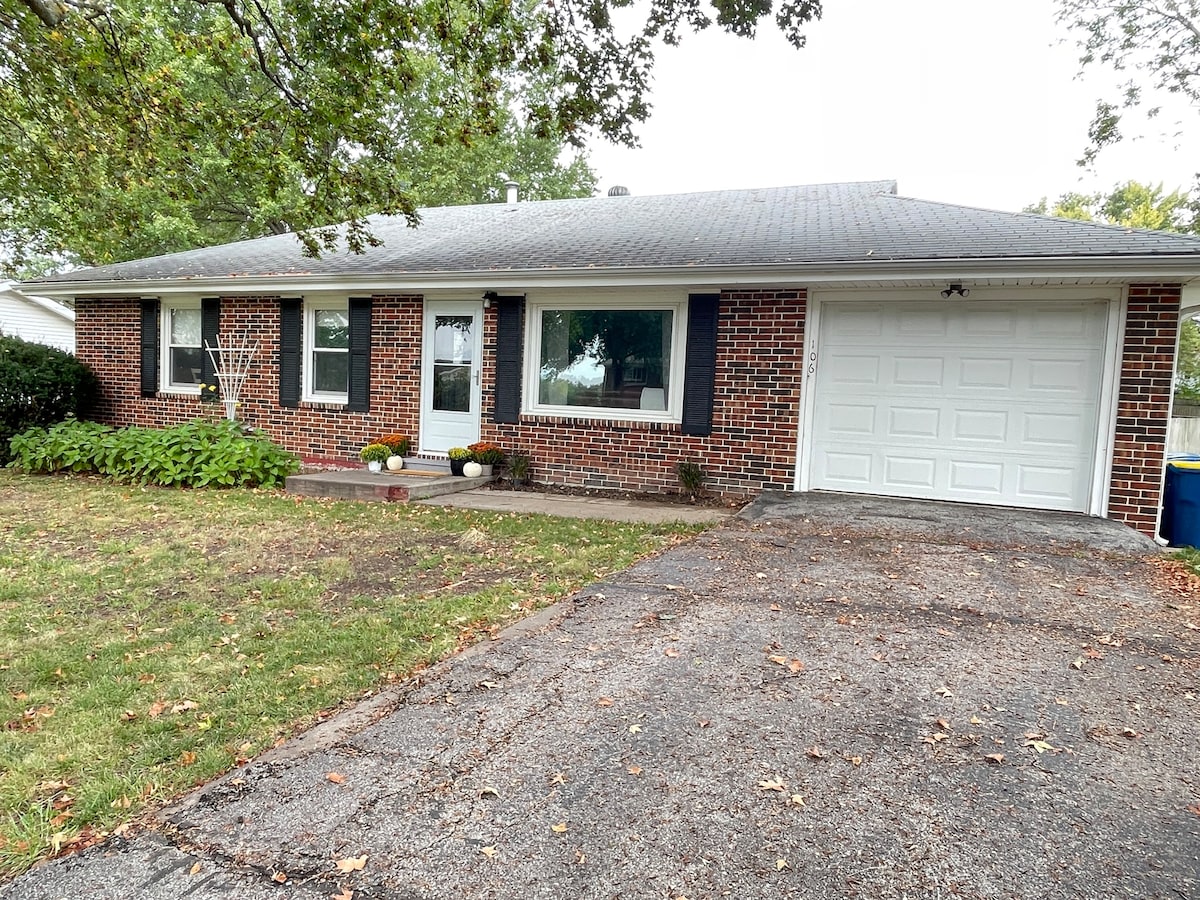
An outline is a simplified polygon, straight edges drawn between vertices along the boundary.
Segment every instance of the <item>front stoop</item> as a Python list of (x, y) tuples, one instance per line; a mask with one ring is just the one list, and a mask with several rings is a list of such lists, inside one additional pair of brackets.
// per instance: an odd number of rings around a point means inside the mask
[(491, 477), (470, 478), (446, 475), (415, 475), (376, 473), (363, 470), (340, 470), (290, 476), (285, 480), (285, 491), (305, 496), (364, 501), (407, 502), (476, 488), (491, 482)]

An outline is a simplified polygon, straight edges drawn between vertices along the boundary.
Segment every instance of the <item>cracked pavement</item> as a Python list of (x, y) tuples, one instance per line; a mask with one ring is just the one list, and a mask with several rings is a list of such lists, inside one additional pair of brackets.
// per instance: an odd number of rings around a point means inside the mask
[[(1200, 897), (1200, 766), (1193, 753), (1200, 689), (1200, 605), (1191, 591), (1164, 577), (1154, 546), (1116, 523), (1073, 516), (842, 496), (765, 495), (740, 518), (605, 580), (320, 726), (164, 809), (151, 828), (45, 865), (0, 890), (3, 900), (350, 897), (359, 900), (435, 898), (1122, 897)], [(335, 862), (366, 855), (362, 870), (340, 873)]]

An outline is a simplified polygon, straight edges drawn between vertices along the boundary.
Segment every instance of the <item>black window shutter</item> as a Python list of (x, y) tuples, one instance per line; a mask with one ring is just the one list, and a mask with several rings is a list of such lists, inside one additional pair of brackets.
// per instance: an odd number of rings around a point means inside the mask
[(493, 421), (500, 424), (514, 424), (519, 422), (522, 390), (523, 337), (524, 321), (524, 296), (506, 296), (496, 298), (497, 307), (495, 385)]
[(279, 404), (284, 407), (299, 407), (301, 389), (300, 385), (302, 348), (301, 341), (301, 299), (280, 299), (279, 346), (278, 371), (279, 375)]
[(715, 294), (689, 294), (689, 304), (683, 402), (682, 433), (686, 435), (707, 436), (711, 434), (714, 396), (719, 295)]
[(213, 385), (216, 380), (214, 362), (208, 351), (208, 347), (214, 348), (214, 355), (218, 355), (215, 350), (218, 339), (220, 312), (220, 298), (202, 298), (201, 303), (201, 363), (200, 382), (205, 385)]
[(140, 327), (140, 388), (142, 397), (155, 397), (158, 391), (159, 379), (159, 300), (141, 300)]
[(365, 412), (370, 409), (370, 377), (372, 330), (372, 298), (349, 298), (349, 377), (347, 410)]

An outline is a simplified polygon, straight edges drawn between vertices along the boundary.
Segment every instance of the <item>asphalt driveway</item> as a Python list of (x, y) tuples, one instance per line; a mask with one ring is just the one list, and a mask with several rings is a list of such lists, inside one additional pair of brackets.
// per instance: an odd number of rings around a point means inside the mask
[(3, 898), (451, 898), (1200, 897), (1200, 766), (1195, 753), (1200, 695), (1200, 605), (1186, 583), (1164, 571), (1151, 543), (1114, 523), (1077, 517), (816, 495), (765, 497), (743, 517), (612, 578), (225, 777), (163, 813), (161, 826), (43, 867), (0, 891)]

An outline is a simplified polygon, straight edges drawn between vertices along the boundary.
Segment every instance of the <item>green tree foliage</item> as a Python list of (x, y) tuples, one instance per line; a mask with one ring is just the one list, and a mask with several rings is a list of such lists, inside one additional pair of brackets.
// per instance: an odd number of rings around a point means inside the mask
[(1077, 34), (1083, 68), (1097, 65), (1130, 75), (1119, 96), (1098, 101), (1089, 133), (1090, 143), (1079, 163), (1089, 165), (1102, 149), (1122, 139), (1122, 120), (1125, 113), (1139, 109), (1149, 118), (1155, 118), (1161, 109), (1154, 101), (1165, 93), (1185, 99), (1194, 109), (1200, 101), (1200, 1), (1190, 0), (1057, 0), (1059, 22)]
[(10, 459), (10, 440), (27, 429), (51, 424), (72, 416), (82, 416), (88, 412), (98, 393), (98, 382), (90, 369), (71, 354), (12, 336), (0, 335), (0, 464)]
[(1065, 218), (1119, 225), (1126, 227), (1181, 232), (1196, 232), (1198, 223), (1196, 203), (1188, 192), (1178, 189), (1165, 194), (1163, 184), (1145, 185), (1133, 180), (1115, 187), (1110, 193), (1083, 194), (1075, 192), (1067, 192), (1060, 196), (1053, 206), (1049, 207), (1046, 198), (1033, 205), (1026, 207), (1025, 211)]
[[(1197, 214), (1197, 201), (1180, 188), (1165, 194), (1162, 183), (1153, 186), (1130, 181), (1116, 187), (1107, 194), (1099, 193), (1087, 195), (1073, 192), (1064, 193), (1051, 208), (1045, 198), (1025, 208), (1026, 212), (1127, 227), (1191, 233), (1200, 233), (1200, 219)], [(1188, 318), (1181, 323), (1176, 365), (1175, 396), (1192, 400), (1200, 400), (1200, 327), (1194, 318)]]
[[(595, 183), (579, 164), (547, 165), (565, 142), (578, 148), (594, 135), (633, 145), (635, 125), (647, 118), (649, 82), (658, 43), (676, 43), (684, 31), (716, 25), (738, 35), (752, 35), (760, 21), (771, 17), (795, 45), (803, 45), (802, 27), (821, 13), (819, 0), (714, 1), (707, 9), (695, 0), (653, 0), (637, 14), (629, 0), (514, 3), (501, 0), (123, 0), (0, 0), (0, 215), (10, 243), (24, 255), (74, 253), (91, 264), (269, 232), (296, 231), (309, 254), (341, 245), (358, 252), (375, 241), (365, 217), (376, 212), (414, 216), (419, 203), (459, 202), (496, 189), (494, 162), (511, 155), (506, 167), (532, 197), (586, 191)], [(527, 177), (520, 164), (538, 164)]]

